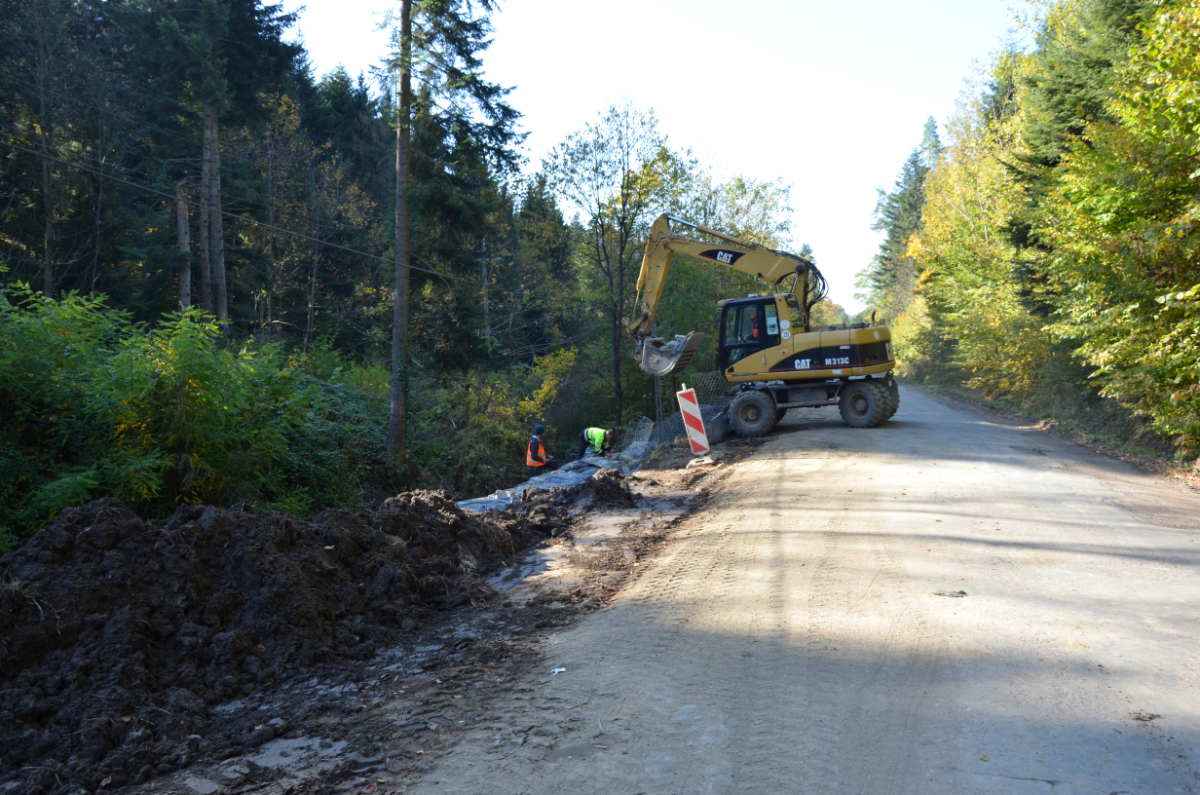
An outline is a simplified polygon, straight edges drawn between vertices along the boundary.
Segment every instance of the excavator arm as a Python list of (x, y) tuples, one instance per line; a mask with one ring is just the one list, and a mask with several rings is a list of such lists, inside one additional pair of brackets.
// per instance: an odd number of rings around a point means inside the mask
[[(654, 323), (668, 273), (675, 253), (685, 254), (748, 274), (774, 285), (791, 276), (795, 277), (789, 291), (796, 296), (798, 306), (803, 307), (805, 331), (808, 327), (810, 307), (824, 296), (824, 280), (811, 262), (801, 257), (767, 248), (664, 214), (654, 221), (649, 234), (637, 286), (636, 318), (628, 328), (637, 345), (637, 356), (641, 369), (652, 374), (665, 375), (681, 370), (688, 365), (704, 338), (703, 332), (693, 332), (670, 343), (653, 335)], [(711, 243), (677, 237), (671, 232), (670, 220), (725, 242)], [(810, 280), (820, 287), (815, 296), (810, 290)]]

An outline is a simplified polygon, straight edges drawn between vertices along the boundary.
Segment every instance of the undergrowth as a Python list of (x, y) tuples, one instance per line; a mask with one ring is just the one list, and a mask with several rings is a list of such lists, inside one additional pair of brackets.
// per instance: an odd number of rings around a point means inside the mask
[(195, 309), (169, 315), (154, 327), (132, 322), (126, 313), (106, 307), (104, 297), (70, 295), (54, 301), (21, 286), (0, 289), (0, 553), (12, 549), (65, 508), (102, 496), (115, 496), (146, 517), (164, 517), (184, 503), (226, 506), (243, 500), (300, 515), (328, 508), (361, 510), (404, 488), (439, 487), (461, 495), (523, 480), (523, 450), (530, 420), (547, 411), (574, 365), (574, 351), (565, 350), (538, 360), (533, 367), (413, 380), (409, 388), (409, 467), (398, 472), (387, 449), (391, 373), (383, 362), (352, 361), (320, 345), (301, 352), (255, 338), (227, 343), (216, 321)]

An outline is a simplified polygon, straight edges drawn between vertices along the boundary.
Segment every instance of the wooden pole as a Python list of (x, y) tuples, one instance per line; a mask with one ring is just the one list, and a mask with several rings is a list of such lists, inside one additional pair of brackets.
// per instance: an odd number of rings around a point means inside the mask
[(389, 451), (404, 472), (406, 450), (406, 425), (407, 371), (410, 276), (409, 268), (410, 248), (409, 203), (411, 70), (411, 24), (412, 0), (400, 0), (400, 50), (397, 104), (395, 195), (395, 287), (393, 320), (391, 406), (389, 422)]
[(191, 280), (189, 208), (184, 198), (182, 184), (176, 188), (176, 203), (178, 247), (183, 259), (182, 265), (178, 274), (178, 295), (181, 309), (185, 310), (191, 307)]

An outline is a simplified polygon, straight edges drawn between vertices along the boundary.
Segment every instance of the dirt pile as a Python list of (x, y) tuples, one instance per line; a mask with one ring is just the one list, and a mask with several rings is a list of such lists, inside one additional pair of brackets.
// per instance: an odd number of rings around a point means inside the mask
[(0, 793), (64, 793), (118, 786), (187, 766), (200, 753), (248, 749), (289, 731), (286, 723), (258, 726), (234, 736), (213, 708), (227, 700), (273, 687), (323, 661), (365, 658), (413, 627), (416, 614), (453, 607), (490, 592), (477, 575), (540, 538), (565, 532), (571, 522), (565, 505), (577, 503), (580, 495), (564, 494), (536, 497), (513, 513), (484, 516), (463, 512), (442, 492), (414, 492), (389, 499), (376, 513), (327, 512), (311, 520), (248, 508), (184, 507), (163, 524), (142, 520), (115, 500), (102, 500), (68, 511), (21, 549), (0, 560)]
[(567, 488), (558, 487), (547, 489), (528, 488), (522, 499), (523, 510), (544, 511), (552, 512), (564, 509), (574, 515), (591, 510), (617, 510), (635, 507), (639, 501), (637, 495), (630, 491), (624, 478), (619, 471), (612, 469), (600, 469), (583, 483)]

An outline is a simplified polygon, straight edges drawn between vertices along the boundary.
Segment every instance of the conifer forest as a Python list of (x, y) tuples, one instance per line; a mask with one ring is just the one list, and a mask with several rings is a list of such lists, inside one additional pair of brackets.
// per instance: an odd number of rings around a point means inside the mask
[[(166, 517), (181, 503), (254, 504), (304, 515), (330, 508), (362, 509), (407, 488), (443, 489), (462, 498), (524, 481), (524, 447), (535, 424), (547, 426), (548, 447), (566, 451), (586, 425), (617, 426), (674, 410), (637, 366), (627, 336), (648, 224), (665, 211), (747, 239), (819, 257), (793, 228), (788, 186), (771, 174), (718, 175), (699, 153), (676, 147), (651, 108), (628, 102), (605, 107), (536, 163), (522, 157), (521, 110), (485, 70), (497, 0), (422, 0), (398, 4), (390, 26), (393, 45), (370, 74), (315, 73), (283, 7), (257, 0), (0, 0), (0, 503), (0, 551), (12, 549), (67, 507), (111, 495), (145, 516)], [(882, 246), (858, 277), (863, 302), (891, 325), (902, 377), (977, 395), (1073, 429), (1187, 463), (1200, 453), (1200, 9), (1187, 0), (1061, 0), (1029, 6), (1024, 43), (984, 54), (952, 117), (910, 132), (915, 145), (873, 218)], [(753, 279), (682, 262), (661, 316), (664, 329), (711, 329), (716, 300), (755, 290)], [(849, 320), (842, 307), (827, 301), (817, 309), (822, 324)], [(691, 368), (714, 371), (711, 338)]]

